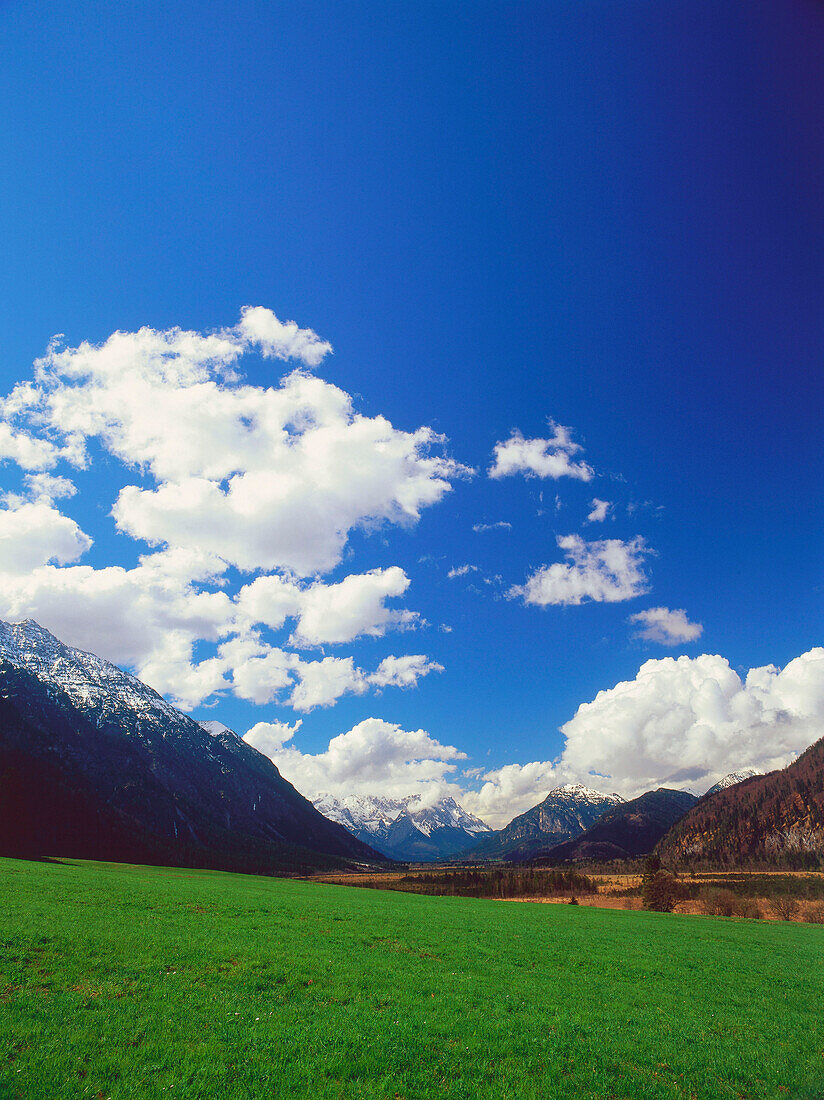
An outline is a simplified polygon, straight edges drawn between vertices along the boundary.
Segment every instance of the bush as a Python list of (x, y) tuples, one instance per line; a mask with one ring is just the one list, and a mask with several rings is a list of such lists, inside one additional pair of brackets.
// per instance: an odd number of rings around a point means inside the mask
[(715, 888), (706, 890), (701, 900), (704, 910), (708, 915), (730, 917), (736, 914), (736, 911), (742, 900), (732, 890)]
[(754, 919), (762, 919), (763, 914), (759, 903), (757, 899), (750, 897), (737, 897), (734, 915), (745, 918)]
[(798, 900), (794, 897), (787, 895), (779, 895), (771, 899), (770, 904), (770, 910), (775, 919), (786, 921), (790, 921), (798, 914), (799, 906)]
[(805, 922), (811, 923), (824, 924), (824, 902), (819, 900), (809, 903), (804, 909), (802, 913), (802, 917)]

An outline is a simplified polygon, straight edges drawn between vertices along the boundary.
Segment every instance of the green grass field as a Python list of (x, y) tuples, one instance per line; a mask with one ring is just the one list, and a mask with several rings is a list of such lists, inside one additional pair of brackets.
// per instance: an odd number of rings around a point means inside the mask
[(193, 1098), (319, 1097), (494, 1098), (783, 1097), (796, 1100), (824, 1097), (824, 936), (822, 927), (426, 896), (215, 873), (72, 862), (39, 864), (1, 859), (0, 1097), (31, 1100), (86, 1096), (129, 1100), (166, 1095)]

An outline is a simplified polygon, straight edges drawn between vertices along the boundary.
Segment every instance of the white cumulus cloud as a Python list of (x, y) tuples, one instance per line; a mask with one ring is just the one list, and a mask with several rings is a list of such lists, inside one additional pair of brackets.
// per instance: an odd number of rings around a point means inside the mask
[(65, 564), (75, 561), (92, 546), (92, 541), (73, 520), (63, 515), (46, 500), (39, 500), (35, 502), (13, 501), (0, 508), (0, 584), (3, 573), (22, 578), (24, 582), (34, 569), (51, 562)]
[(615, 602), (628, 600), (646, 592), (648, 585), (643, 566), (645, 556), (649, 551), (641, 537), (626, 542), (616, 539), (587, 542), (577, 535), (559, 536), (556, 542), (567, 558), (567, 562), (558, 562), (540, 568), (529, 577), (524, 585), (511, 588), (508, 594), (510, 598), (521, 598), (525, 603), (538, 606), (561, 605), (578, 605), (586, 601), (603, 602)]
[(703, 624), (690, 622), (684, 609), (669, 609), (665, 607), (655, 607), (630, 616), (628, 622), (639, 625), (635, 637), (671, 646), (694, 641), (699, 638), (703, 631)]
[(550, 420), (549, 426), (553, 434), (548, 438), (526, 438), (516, 430), (508, 440), (496, 443), (493, 451), (494, 459), (488, 476), (496, 479), (521, 473), (526, 476), (557, 479), (567, 477), (589, 482), (594, 476), (592, 468), (584, 461), (574, 462), (571, 458), (583, 449), (571, 439), (571, 430)]
[(420, 678), (432, 672), (444, 672), (443, 666), (429, 659), (426, 655), (420, 654), (399, 656), (391, 655), (383, 659), (376, 670), (369, 678), (369, 682), (379, 688), (392, 686), (404, 688), (414, 687)]
[[(177, 329), (116, 332), (102, 343), (63, 347), (56, 338), (36, 365), (33, 381), (21, 382), (0, 404), (0, 459), (12, 459), (26, 472), (25, 495), (4, 494), (0, 508), (0, 617), (37, 619), (66, 640), (131, 668), (151, 685), (187, 708), (225, 691), (260, 704), (278, 700), (303, 711), (332, 704), (340, 695), (411, 682), (425, 671), (414, 654), (390, 676), (387, 665), (364, 671), (346, 654), (308, 661), (293, 650), (340, 644), (425, 624), (416, 612), (390, 603), (404, 597), (411, 581), (398, 565), (348, 575), (329, 583), (322, 578), (343, 559), (351, 532), (391, 524), (411, 525), (470, 471), (444, 454), (444, 439), (426, 427), (404, 432), (381, 416), (361, 416), (344, 390), (308, 373), (332, 350), (327, 341), (262, 307), (246, 307), (236, 326), (205, 334)], [(59, 462), (79, 469), (98, 462), (111, 487), (112, 516), (120, 533), (135, 539), (136, 566), (80, 564), (93, 541), (54, 504), (75, 494), (73, 481), (53, 469)], [(262, 386), (249, 383), (240, 370), (248, 354), (297, 363), (299, 368)], [(275, 643), (261, 640), (262, 630), (292, 632)]]
[(771, 665), (750, 670), (743, 682), (726, 659), (716, 654), (646, 661), (635, 678), (599, 693), (593, 701), (581, 705), (573, 718), (560, 728), (567, 741), (560, 764), (580, 776), (589, 776), (590, 785), (599, 786), (592, 776), (604, 777), (621, 792), (642, 790), (662, 783), (703, 788), (722, 775), (750, 766), (767, 771), (784, 765), (821, 736), (824, 725), (824, 648), (815, 648), (788, 663), (782, 671)]
[(405, 797), (411, 793), (435, 795), (449, 788), (448, 778), (456, 769), (455, 761), (466, 759), (465, 754), (452, 746), (441, 744), (423, 730), (408, 731), (395, 724), (374, 717), (364, 720), (348, 731), (333, 738), (324, 753), (304, 754), (292, 744), (275, 744), (264, 735), (251, 731), (243, 738), (262, 751), (261, 744), (286, 779), (308, 798), (313, 799), (324, 793), (394, 797)]

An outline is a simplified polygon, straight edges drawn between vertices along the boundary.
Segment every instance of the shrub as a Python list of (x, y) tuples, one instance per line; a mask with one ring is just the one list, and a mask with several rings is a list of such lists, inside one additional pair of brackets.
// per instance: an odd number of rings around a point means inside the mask
[(810, 903), (805, 907), (802, 913), (802, 917), (805, 922), (811, 923), (824, 924), (824, 902), (818, 900)]
[(730, 917), (735, 915), (737, 909), (743, 899), (739, 899), (733, 891), (726, 889), (716, 889), (706, 890), (701, 900), (704, 910), (708, 915)]
[(737, 897), (736, 902), (734, 915), (745, 918), (754, 919), (761, 919), (763, 915), (760, 904), (757, 899), (750, 897)]
[(779, 895), (771, 899), (770, 904), (770, 910), (775, 919), (786, 921), (790, 921), (798, 914), (799, 906), (798, 900), (794, 897), (787, 895)]

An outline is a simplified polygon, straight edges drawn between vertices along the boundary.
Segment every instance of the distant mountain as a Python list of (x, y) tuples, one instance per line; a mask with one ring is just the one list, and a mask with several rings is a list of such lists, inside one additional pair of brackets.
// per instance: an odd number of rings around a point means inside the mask
[(278, 772), (273, 763), (220, 724), (210, 723), (211, 733), (172, 706), (149, 687), (101, 658), (67, 646), (33, 621), (11, 625), (0, 622), (0, 853), (24, 855), (58, 855), (261, 871), (273, 871), (378, 859), (377, 853), (322, 816)]
[(515, 818), (503, 829), (493, 834), (463, 855), (466, 859), (485, 859), (528, 860), (538, 853), (581, 834), (598, 820), (602, 814), (624, 801), (616, 794), (606, 795), (580, 784), (568, 784), (551, 791), (543, 802)]
[(667, 832), (697, 801), (696, 796), (683, 791), (660, 788), (630, 801), (619, 804), (608, 811), (590, 828), (577, 838), (553, 847), (545, 854), (554, 861), (584, 859), (604, 860), (630, 858), (649, 853)]
[(708, 862), (730, 866), (743, 866), (760, 863), (788, 866), (820, 866), (824, 858), (824, 739), (820, 739), (784, 769), (747, 778), (741, 782), (707, 794), (662, 840), (659, 849), (662, 858), (675, 862)]
[(705, 792), (705, 796), (713, 794), (744, 781), (746, 779), (763, 774), (758, 769), (752, 768), (746, 768), (739, 772), (729, 773)]
[(451, 797), (443, 798), (431, 806), (413, 810), (421, 799), (416, 795), (393, 799), (365, 796), (346, 796), (342, 798), (325, 795), (315, 800), (314, 805), (321, 813), (344, 826), (357, 837), (392, 858), (407, 861), (432, 861), (457, 855), (476, 843), (479, 836), (491, 833), (489, 826), (465, 810)]

